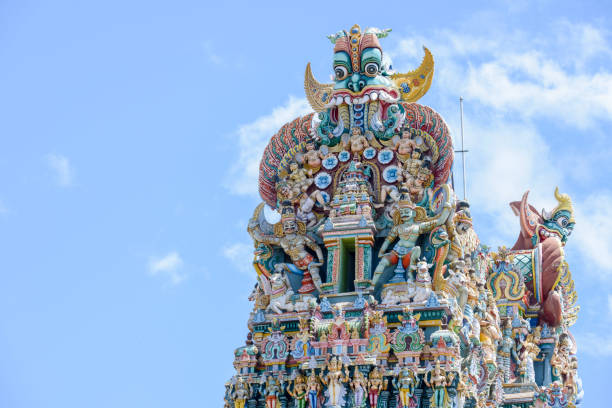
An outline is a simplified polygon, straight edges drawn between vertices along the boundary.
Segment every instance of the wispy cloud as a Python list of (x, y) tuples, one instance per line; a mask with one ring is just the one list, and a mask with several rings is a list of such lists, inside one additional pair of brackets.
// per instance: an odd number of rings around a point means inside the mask
[(46, 157), (47, 164), (52, 171), (53, 171), (56, 182), (60, 187), (69, 187), (73, 185), (74, 179), (74, 170), (68, 158), (62, 155), (54, 153), (49, 153)]
[[(576, 245), (588, 264), (595, 266), (595, 271), (590, 268), (585, 268), (590, 274), (606, 280), (612, 277), (612, 265), (610, 264), (608, 255), (612, 246), (612, 219), (609, 214), (612, 214), (612, 192), (608, 191), (603, 191), (596, 194), (590, 195), (584, 199), (575, 203), (577, 224), (575, 228), (575, 232), (572, 237), (572, 244)], [(610, 301), (612, 297), (607, 298)]]
[(445, 93), (462, 96), (471, 101), (498, 112), (512, 115), (514, 119), (553, 118), (575, 128), (593, 128), (601, 120), (609, 121), (612, 116), (612, 72), (599, 68), (595, 72), (589, 62), (598, 58), (609, 58), (612, 53), (607, 31), (587, 24), (573, 24), (563, 21), (551, 25), (547, 37), (539, 38), (520, 31), (497, 31), (488, 36), (475, 35), (446, 30), (438, 31), (431, 36), (400, 39), (389, 53), (396, 59), (394, 66), (409, 69), (421, 52), (419, 44), (426, 44), (434, 52), (437, 62), (436, 80), (439, 88)]
[(230, 261), (235, 270), (251, 278), (254, 277), (252, 261), (253, 259), (253, 245), (245, 243), (237, 243), (224, 247), (222, 250), (223, 256)]
[(214, 51), (214, 49), (213, 45), (211, 41), (207, 41), (203, 43), (203, 48), (207, 58), (209, 61), (216, 65), (220, 65), (224, 63), (224, 59), (219, 54)]
[(8, 208), (5, 204), (3, 200), (0, 200), (0, 215), (3, 215), (8, 214), (9, 210)]
[(177, 285), (184, 281), (187, 278), (187, 274), (181, 272), (183, 265), (183, 261), (179, 253), (175, 251), (173, 251), (162, 257), (151, 257), (148, 267), (149, 273), (153, 276), (162, 276), (169, 280), (170, 284)]
[(258, 118), (252, 122), (241, 126), (237, 129), (239, 157), (236, 164), (230, 171), (226, 186), (234, 194), (258, 196), (258, 186), (259, 164), (264, 150), (270, 138), (286, 123), (300, 116), (313, 111), (305, 98), (297, 98), (290, 96), (287, 103), (272, 110), (270, 114)]
[(577, 333), (575, 336), (579, 351), (596, 357), (608, 357), (612, 356), (612, 336), (605, 330), (597, 333), (593, 332)]

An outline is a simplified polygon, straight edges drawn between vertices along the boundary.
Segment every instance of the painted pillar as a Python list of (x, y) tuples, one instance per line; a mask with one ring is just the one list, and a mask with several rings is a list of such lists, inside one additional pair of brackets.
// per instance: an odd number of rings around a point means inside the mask
[(340, 261), (340, 240), (336, 237), (324, 237), (324, 243), (328, 251), (327, 264), (327, 275), (326, 282), (321, 285), (322, 291), (325, 294), (337, 292), (338, 288), (338, 280)]
[(363, 234), (357, 235), (355, 239), (355, 257), (356, 255), (355, 264), (355, 280), (354, 284), (356, 290), (367, 290), (371, 284), (371, 279), (372, 249), (374, 242), (374, 238), (372, 233)]

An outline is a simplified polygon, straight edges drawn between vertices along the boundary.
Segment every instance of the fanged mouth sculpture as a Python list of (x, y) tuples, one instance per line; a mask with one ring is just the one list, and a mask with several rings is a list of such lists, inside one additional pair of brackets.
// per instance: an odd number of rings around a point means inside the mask
[(548, 238), (552, 237), (556, 237), (561, 240), (562, 238), (561, 234), (557, 231), (551, 230), (543, 226), (539, 226), (541, 227), (538, 230), (538, 234), (540, 238), (541, 243), (542, 242)]
[(362, 104), (370, 101), (374, 101), (378, 100), (390, 103), (396, 103), (400, 100), (400, 96), (397, 90), (381, 87), (374, 86), (372, 87), (367, 87), (359, 93), (355, 93), (345, 90), (341, 90), (335, 91), (326, 107), (328, 108), (339, 105), (344, 103), (348, 105), (358, 104)]

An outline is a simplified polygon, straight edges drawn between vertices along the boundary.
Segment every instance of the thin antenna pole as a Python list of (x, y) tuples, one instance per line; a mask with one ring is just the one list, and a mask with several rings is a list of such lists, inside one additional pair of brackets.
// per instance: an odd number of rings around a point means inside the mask
[(466, 194), (466, 180), (465, 161), (465, 157), (464, 140), (463, 117), (463, 99), (460, 95), (460, 112), (461, 134), (461, 150), (462, 158), (463, 180), (463, 199), (467, 201)]

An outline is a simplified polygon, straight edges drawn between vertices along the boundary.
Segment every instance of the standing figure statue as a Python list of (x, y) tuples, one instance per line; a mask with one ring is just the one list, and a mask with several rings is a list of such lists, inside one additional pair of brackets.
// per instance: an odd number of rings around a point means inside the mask
[(362, 372), (357, 368), (355, 368), (355, 374), (353, 379), (351, 382), (351, 387), (353, 390), (354, 408), (361, 408), (365, 406), (365, 402), (366, 400), (365, 396), (367, 387), (367, 381)]
[(433, 394), (430, 403), (430, 408), (447, 408), (449, 404), (446, 389), (447, 383), (446, 376), (444, 370), (440, 366), (440, 361), (438, 360), (432, 373), (429, 381), (427, 380), (427, 376), (425, 376), (425, 382), (427, 386), (433, 389)]
[(370, 372), (368, 380), (368, 392), (370, 407), (377, 407), (378, 402), (378, 398), (380, 394), (384, 387), (383, 377), (378, 367), (379, 366), (374, 366), (373, 370)]
[[(302, 287), (297, 291), (300, 293), (310, 293), (320, 288), (321, 280), (318, 267), (323, 264), (323, 253), (318, 244), (305, 234), (306, 228), (302, 222), (297, 221), (292, 205), (289, 203), (281, 208), (281, 222), (274, 225), (274, 235), (266, 235), (261, 233), (260, 229), (253, 226), (249, 226), (249, 232), (254, 240), (267, 244), (280, 246), (286, 254), (290, 257), (292, 264), (286, 264), (289, 269), (294, 273), (304, 275), (302, 282)], [(313, 255), (306, 251), (306, 246), (316, 253), (319, 262), (315, 262)], [(314, 288), (309, 281), (311, 276), (314, 283)]]
[[(410, 270), (415, 265), (421, 254), (421, 248), (416, 246), (416, 242), (421, 234), (431, 231), (432, 229), (445, 223), (451, 212), (451, 207), (450, 198), (443, 204), (443, 208), (436, 217), (423, 221), (415, 219), (418, 211), (423, 211), (423, 217), (418, 218), (424, 218), (424, 209), (421, 207), (415, 207), (410, 200), (408, 193), (403, 191), (402, 197), (399, 203), (398, 209), (394, 215), (394, 224), (383, 244), (379, 252), (378, 256), (382, 258), (375, 270), (373, 280), (375, 285), (386, 268), (391, 265), (397, 265), (400, 261), (403, 268)], [(385, 252), (392, 243), (399, 238), (391, 253), (386, 254)], [(407, 279), (412, 280), (411, 274), (409, 272)]]
[(308, 387), (305, 377), (299, 373), (293, 382), (293, 386), (291, 390), (288, 387), (287, 390), (288, 394), (295, 399), (296, 408), (306, 408), (306, 403)]
[(521, 355), (519, 370), (521, 373), (521, 378), (523, 383), (535, 383), (535, 378), (534, 361), (542, 361), (542, 359), (538, 359), (537, 357), (540, 352), (539, 346), (530, 341), (526, 341)]
[(232, 397), (234, 401), (234, 408), (244, 408), (245, 404), (251, 393), (250, 387), (243, 377), (239, 377), (233, 387)]
[(279, 397), (282, 393), (284, 388), (284, 383), (283, 378), (281, 373), (278, 380), (272, 375), (265, 377), (265, 375), (262, 379), (262, 384), (265, 378), (265, 387), (263, 393), (266, 399), (266, 408), (277, 408), (279, 405)]
[(318, 378), (313, 369), (311, 372), (307, 380), (307, 387), (309, 408), (319, 408), (319, 394), (321, 390), (321, 386)]
[(498, 347), (497, 354), (497, 360), (498, 366), (502, 372), (504, 383), (508, 383), (512, 380), (511, 363), (511, 358), (518, 362), (518, 356), (516, 350), (516, 345), (511, 333), (512, 332), (510, 319), (506, 319), (503, 331), (503, 335)]
[(398, 390), (401, 406), (401, 408), (410, 408), (414, 405), (412, 399), (417, 382), (413, 371), (408, 368), (409, 367), (404, 366), (400, 371), (397, 377), (393, 379), (393, 386)]
[(341, 408), (345, 403), (344, 399), (346, 392), (346, 388), (343, 383), (350, 381), (348, 370), (346, 366), (343, 374), (342, 369), (342, 364), (337, 357), (333, 357), (328, 364), (327, 369), (328, 371), (326, 375), (321, 376), (321, 380), (327, 387), (326, 393), (327, 401), (326, 406), (333, 408)]

